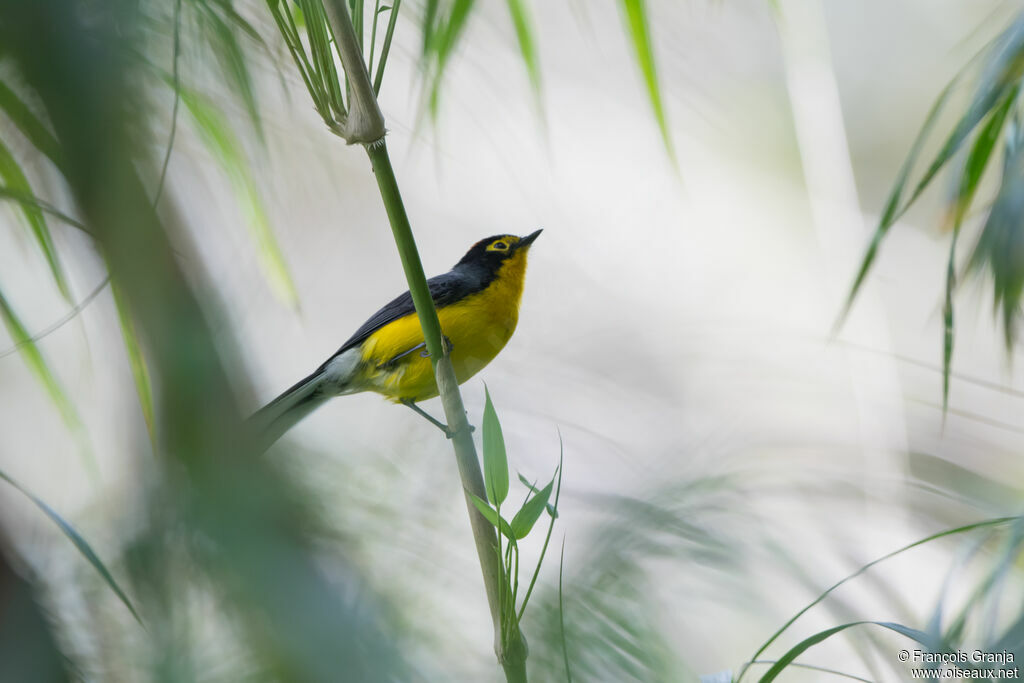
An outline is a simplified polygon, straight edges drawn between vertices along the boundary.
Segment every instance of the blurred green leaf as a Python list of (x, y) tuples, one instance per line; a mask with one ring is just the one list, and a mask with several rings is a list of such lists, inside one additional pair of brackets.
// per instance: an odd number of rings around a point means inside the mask
[(1002, 308), (1002, 313), (1005, 343), (1008, 351), (1012, 348), (1016, 335), (1016, 326), (1024, 285), (1024, 232), (1021, 228), (1021, 222), (1024, 218), (1024, 154), (1019, 151), (1009, 161), (1000, 188), (968, 265), (969, 271), (978, 271), (986, 267), (992, 272), (995, 305)]
[(671, 159), (675, 162), (675, 154), (662, 101), (657, 75), (653, 47), (650, 35), (648, 17), (644, 0), (619, 0), (628, 20), (629, 33), (640, 69), (643, 75), (650, 102), (662, 136), (663, 142)]
[[(44, 214), (33, 201), (19, 203), (23, 215), (29, 228), (48, 264), (56, 285), (66, 300), (71, 301), (70, 289)], [(15, 192), (34, 199), (35, 196), (23, 170), (4, 143), (0, 139), (0, 175), (7, 187)]]
[(507, 0), (508, 5), (513, 22), (521, 55), (526, 66), (531, 83), (535, 93), (539, 98), (540, 92), (541, 80), (538, 57), (534, 40), (534, 34), (526, 4), (523, 0)]
[[(288, 8), (290, 4), (277, 0), (267, 0), (267, 4), (304, 83), (313, 101), (315, 109), (325, 121), (332, 120), (331, 107), (328, 94), (307, 54), (299, 32), (299, 25), (304, 26), (304, 18), (300, 25), (294, 19)], [(301, 14), (301, 10), (296, 3), (293, 9)]]
[(27, 204), (40, 211), (55, 217), (67, 224), (89, 234), (89, 229), (83, 223), (61, 211), (50, 204), (30, 194), (15, 190), (9, 187), (0, 186), (0, 198), (6, 199), (23, 204)]
[(225, 18), (229, 23), (243, 32), (260, 47), (263, 49), (270, 49), (256, 28), (247, 20), (236, 11), (231, 0), (192, 0), (200, 2), (211, 2), (217, 6), (223, 13)]
[[(823, 600), (841, 586), (864, 573), (876, 565), (887, 560), (910, 550), (939, 539), (980, 529), (1021, 522), (1024, 517), (1013, 516), (990, 519), (942, 531), (913, 542), (868, 563), (831, 586), (800, 610), (776, 631), (772, 635), (757, 651), (748, 662), (756, 661), (765, 650), (783, 633), (804, 614)], [(738, 683), (749, 667), (749, 663), (744, 665), (736, 679)]]
[(57, 166), (61, 166), (59, 144), (46, 125), (34, 114), (29, 106), (5, 83), (0, 80), (0, 108), (35, 148), (47, 157)]
[(13, 345), (7, 349), (0, 352), (0, 358), (17, 353), (20, 347), (27, 343), (37, 343), (50, 334), (59, 329), (82, 312), (106, 287), (110, 280), (108, 275), (63, 316), (25, 341)]
[(511, 528), (517, 539), (525, 538), (529, 533), (545, 509), (553, 489), (554, 483), (554, 478), (540, 493), (528, 499), (521, 509), (513, 518), (510, 523)]
[(255, 242), (263, 269), (275, 293), (290, 306), (296, 306), (298, 298), (293, 282), (264, 210), (256, 184), (249, 171), (241, 145), (228, 122), (217, 109), (197, 94), (183, 89), (181, 95), (182, 99), (197, 125), (203, 140), (225, 169), (234, 186), (237, 198), (247, 218), (246, 223)]
[(151, 443), (155, 450), (157, 442), (151, 378), (139, 342), (135, 326), (122, 293), (117, 285), (113, 283), (112, 291), (124, 342), (142, 411), (146, 424)]
[(90, 545), (71, 523), (66, 520), (45, 502), (30, 492), (1, 470), (0, 477), (28, 498), (51, 519), (72, 543), (83, 557), (94, 567), (108, 586), (128, 609), (137, 622), (142, 625), (141, 618), (127, 596), (99, 557)]
[(437, 15), (437, 2), (428, 2), (424, 30), (425, 55), (432, 56), (432, 81), (430, 89), (430, 110), (435, 117), (438, 112), (441, 81), (475, 4), (475, 0), (455, 0), (446, 15)]
[(500, 505), (505, 500), (509, 488), (507, 455), (501, 427), (488, 391), (485, 387), (485, 404), (482, 429), (484, 474), (486, 491), (489, 500), (496, 505)]
[[(893, 224), (910, 208), (939, 172), (959, 150), (980, 123), (993, 112), (1005, 106), (1007, 101), (1015, 99), (1024, 70), (1024, 15), (1022, 15), (984, 51), (985, 63), (973, 96), (967, 108), (908, 196), (904, 195), (910, 176), (929, 137), (955, 86), (960, 80), (964, 72), (957, 75), (939, 95), (924, 122), (898, 175), (836, 325), (837, 328), (846, 317), (860, 288), (876, 257), (879, 246)], [(975, 172), (983, 174), (984, 165)]]
[(858, 621), (845, 624), (822, 631), (807, 638), (789, 650), (759, 679), (759, 683), (770, 683), (774, 680), (801, 654), (811, 647), (842, 631), (855, 626), (864, 625), (874, 625), (894, 631), (911, 639), (931, 649), (937, 645), (935, 640), (922, 631), (891, 622), (865, 621)]
[(904, 205), (903, 200), (903, 193), (921, 151), (952, 92), (956, 79), (945, 88), (932, 106), (902, 166), (887, 200), (878, 224), (863, 258), (835, 327), (838, 328), (846, 318), (861, 287), (876, 257), (880, 244), (892, 226), (915, 199), (916, 194)]
[(569, 654), (565, 631), (563, 580), (565, 541), (564, 536), (561, 546), (558, 581), (557, 607), (559, 622), (559, 638), (565, 671), (567, 683), (572, 683), (572, 678)]
[[(248, 64), (249, 61), (235, 33), (235, 27), (239, 27), (256, 40), (261, 41), (258, 32), (233, 10), (230, 3), (204, 0), (191, 0), (197, 12), (205, 37), (226, 76), (226, 82), (243, 103), (256, 132), (262, 142), (263, 136), (260, 113)], [(215, 7), (226, 13), (227, 19), (221, 16)]]
[[(40, 350), (4, 295), (0, 291), (0, 315), (18, 350), (24, 361), (45, 389), (50, 399), (57, 408), (66, 426), (77, 438), (81, 439), (84, 429), (77, 412), (45, 360)], [(83, 453), (90, 471), (96, 472), (96, 464), (88, 447), (83, 444)]]
[(470, 492), (467, 493), (476, 507), (489, 523), (500, 529), (502, 534), (514, 544), (516, 543), (516, 538), (508, 522), (499, 516), (497, 511), (486, 502)]
[(1019, 88), (1016, 88), (990, 116), (988, 121), (978, 135), (960, 171), (960, 176), (955, 185), (956, 189), (952, 209), (953, 232), (947, 265), (945, 296), (943, 311), (943, 410), (948, 409), (949, 385), (955, 328), (954, 323), (953, 293), (956, 283), (956, 272), (955, 265), (956, 247), (962, 223), (974, 199), (978, 187), (990, 160), (992, 151), (1000, 138), (1009, 113), (1014, 105)]
[(942, 407), (944, 416), (948, 409), (952, 354), (953, 350), (955, 329), (954, 324), (954, 317), (953, 294), (956, 283), (956, 275), (955, 268), (958, 234), (954, 233), (951, 239), (949, 254), (947, 261), (947, 268), (945, 286), (945, 294), (943, 308), (943, 354), (942, 377)]
[(954, 184), (955, 190), (951, 200), (953, 228), (955, 231), (959, 230), (963, 220), (970, 208), (983, 175), (988, 166), (992, 151), (1001, 137), (1006, 121), (1015, 104), (1020, 88), (1015, 86), (1007, 95), (1001, 104), (989, 115), (988, 120), (976, 137), (974, 143), (959, 172), (959, 177)]

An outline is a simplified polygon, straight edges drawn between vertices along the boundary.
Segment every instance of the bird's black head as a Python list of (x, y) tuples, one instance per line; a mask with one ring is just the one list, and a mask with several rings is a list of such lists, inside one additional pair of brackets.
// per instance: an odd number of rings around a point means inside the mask
[(456, 265), (456, 268), (470, 269), (491, 275), (496, 275), (501, 266), (510, 260), (525, 261), (526, 255), (532, 242), (539, 236), (542, 230), (538, 230), (526, 236), (504, 235), (497, 235), (486, 238), (476, 243)]

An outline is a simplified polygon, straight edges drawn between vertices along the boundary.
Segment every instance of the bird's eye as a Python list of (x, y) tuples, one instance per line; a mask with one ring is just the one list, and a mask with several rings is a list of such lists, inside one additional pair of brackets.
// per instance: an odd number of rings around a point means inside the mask
[(508, 249), (508, 244), (502, 241), (498, 241), (491, 246), (496, 250), (504, 251)]

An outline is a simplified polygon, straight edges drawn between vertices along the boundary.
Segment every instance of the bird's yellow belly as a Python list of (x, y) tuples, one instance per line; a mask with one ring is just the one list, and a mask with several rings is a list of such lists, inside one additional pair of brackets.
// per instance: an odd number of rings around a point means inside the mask
[[(382, 394), (395, 401), (404, 400), (419, 401), (438, 396), (431, 360), (424, 347), (418, 348), (425, 341), (418, 317), (412, 314), (391, 322), (370, 336), (362, 345), (362, 362), (358, 382), (360, 388)], [(518, 315), (518, 297), (499, 296), (491, 288), (440, 309), (438, 315), (442, 331), (451, 343), (451, 359), (457, 379), (460, 384), (472, 377), (490, 362), (508, 342), (516, 327)]]

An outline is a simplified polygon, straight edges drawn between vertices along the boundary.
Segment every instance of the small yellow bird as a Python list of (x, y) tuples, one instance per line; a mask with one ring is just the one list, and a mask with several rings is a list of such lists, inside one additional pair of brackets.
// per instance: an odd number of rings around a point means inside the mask
[[(367, 320), (338, 351), (309, 376), (297, 383), (255, 414), (252, 419), (268, 446), (299, 421), (331, 397), (367, 391), (373, 391), (410, 407), (446, 431), (446, 427), (419, 408), (415, 403), (438, 395), (433, 369), (411, 295), (407, 291), (390, 302)], [(458, 382), (463, 383), (485, 367), (507, 343), (516, 328), (529, 248), (542, 230), (526, 236), (496, 235), (477, 242), (449, 272), (429, 279), (428, 285), (438, 316), (442, 332), (451, 348), (451, 360)]]

